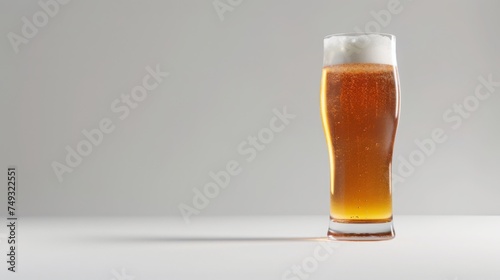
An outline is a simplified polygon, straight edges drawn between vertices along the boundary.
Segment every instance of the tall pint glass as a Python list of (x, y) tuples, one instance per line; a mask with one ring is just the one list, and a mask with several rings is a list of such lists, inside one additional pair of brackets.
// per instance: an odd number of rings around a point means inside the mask
[(370, 34), (334, 34), (324, 38), (324, 57), (321, 84), (321, 115), (329, 152), (331, 180), (330, 187), (330, 221), (328, 236), (340, 240), (380, 240), (391, 239), (395, 236), (392, 219), (391, 168), (394, 141), (399, 118), (400, 98), (399, 81), (396, 63), (395, 36), (388, 34)]

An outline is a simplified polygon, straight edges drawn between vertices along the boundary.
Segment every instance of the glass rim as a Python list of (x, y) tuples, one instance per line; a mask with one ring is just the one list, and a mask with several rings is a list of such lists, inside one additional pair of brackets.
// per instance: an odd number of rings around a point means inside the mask
[(392, 40), (396, 38), (396, 36), (392, 34), (388, 33), (367, 32), (366, 32), (349, 32), (345, 33), (337, 33), (326, 35), (324, 38), (325, 40), (333, 37), (359, 37), (369, 35), (377, 35), (389, 37)]

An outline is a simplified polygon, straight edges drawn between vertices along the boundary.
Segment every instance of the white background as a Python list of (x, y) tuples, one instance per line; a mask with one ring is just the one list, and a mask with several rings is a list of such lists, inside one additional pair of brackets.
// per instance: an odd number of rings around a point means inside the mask
[[(199, 215), (302, 214), (328, 215), (329, 166), (319, 111), (319, 83), (321, 74), (324, 36), (332, 33), (351, 32), (376, 24), (382, 32), (395, 34), (402, 89), (402, 110), (395, 148), (394, 173), (398, 172), (399, 156), (406, 158), (416, 149), (415, 140), (429, 137), (434, 129), (441, 127), (448, 137), (404, 182), (394, 185), (394, 214), (500, 214), (499, 127), (500, 86), (456, 129), (443, 119), (443, 113), (473, 94), (480, 76), (492, 75), (494, 81), (500, 81), (500, 41), (498, 35), (500, 1), (401, 1), (398, 13), (385, 22), (377, 21), (373, 14), (387, 9), (387, 1), (245, 1), (219, 16), (211, 1), (72, 1), (59, 7), (59, 11), (15, 52), (8, 37), (9, 31), (22, 36), (23, 16), (32, 22), (33, 15), (42, 10), (37, 1), (0, 1), (0, 95), (0, 166), (16, 165), (18, 169), (18, 215), (172, 215), (180, 218), (179, 203), (192, 204), (193, 188), (202, 189), (210, 180), (209, 171), (221, 171), (230, 160), (239, 161), (242, 170)], [(110, 118), (116, 127), (71, 173), (65, 173), (60, 183), (51, 165), (55, 161), (64, 163), (67, 144), (74, 149), (84, 138), (81, 131), (97, 128), (103, 118)], [(142, 82), (147, 66), (157, 66), (170, 75), (122, 121), (110, 108), (112, 102)], [(239, 144), (269, 125), (273, 109), (284, 110), (297, 116), (250, 162), (236, 149)], [(5, 205), (5, 194), (2, 190), (0, 204)]]

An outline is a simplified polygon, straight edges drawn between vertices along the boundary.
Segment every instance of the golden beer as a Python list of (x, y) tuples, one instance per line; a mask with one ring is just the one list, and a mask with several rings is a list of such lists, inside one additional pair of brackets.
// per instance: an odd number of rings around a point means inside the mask
[(331, 172), (330, 201), (330, 223), (329, 236), (339, 239), (356, 240), (368, 240), (389, 239), (393, 237), (392, 220), (391, 168), (394, 142), (399, 114), (399, 87), (397, 69), (395, 65), (379, 63), (351, 62), (323, 66), (321, 83), (321, 115), (329, 152)]

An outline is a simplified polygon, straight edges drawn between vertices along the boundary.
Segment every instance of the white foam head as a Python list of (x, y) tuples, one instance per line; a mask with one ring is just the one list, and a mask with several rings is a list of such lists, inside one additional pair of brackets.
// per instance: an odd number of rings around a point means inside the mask
[(336, 34), (325, 37), (324, 42), (324, 66), (353, 63), (376, 63), (381, 64), (396, 65), (395, 44), (395, 36), (388, 34), (365, 34), (361, 33), (357, 34)]

